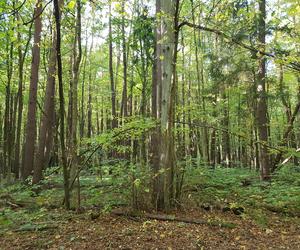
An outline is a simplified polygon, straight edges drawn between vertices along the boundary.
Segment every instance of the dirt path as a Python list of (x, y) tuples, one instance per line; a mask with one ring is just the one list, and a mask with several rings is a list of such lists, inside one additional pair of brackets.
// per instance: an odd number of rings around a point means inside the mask
[(88, 216), (75, 217), (67, 221), (60, 222), (58, 228), (41, 231), (31, 232), (8, 232), (1, 236), (0, 241), (0, 249), (6, 250), (29, 249), (98, 249), (135, 249), (211, 249), (215, 250), (238, 249), (290, 249), (295, 250), (300, 249), (300, 229), (299, 218), (294, 221), (287, 221), (274, 215), (272, 219), (272, 223), (266, 228), (259, 227), (249, 220), (230, 214), (226, 214), (219, 212), (209, 213), (192, 211), (180, 215), (195, 218), (217, 219), (231, 222), (237, 225), (235, 228), (226, 228), (214, 227), (206, 225), (197, 225), (174, 222), (168, 222), (152, 220), (135, 221), (127, 218), (110, 215), (102, 215), (95, 220), (88, 219)]

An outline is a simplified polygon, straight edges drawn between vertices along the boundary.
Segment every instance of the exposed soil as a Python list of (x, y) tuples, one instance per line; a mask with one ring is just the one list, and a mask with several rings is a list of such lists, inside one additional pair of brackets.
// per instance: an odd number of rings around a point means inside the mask
[(106, 214), (101, 215), (96, 219), (92, 220), (88, 214), (72, 216), (67, 220), (57, 222), (57, 228), (47, 229), (40, 231), (28, 232), (24, 231), (16, 232), (10, 231), (0, 236), (0, 249), (6, 250), (29, 249), (115, 249), (165, 249), (169, 250), (174, 249), (212, 249), (216, 250), (237, 249), (290, 249), (295, 250), (300, 249), (300, 229), (299, 218), (291, 219), (280, 218), (274, 214), (270, 214), (272, 222), (266, 227), (262, 227), (247, 219), (229, 213), (215, 212), (207, 212), (195, 210), (189, 210), (191, 211), (178, 213), (175, 216), (187, 218), (213, 220), (219, 220), (236, 224), (236, 228), (231, 228), (206, 225), (199, 225), (176, 222), (171, 222), (152, 220), (140, 220)]

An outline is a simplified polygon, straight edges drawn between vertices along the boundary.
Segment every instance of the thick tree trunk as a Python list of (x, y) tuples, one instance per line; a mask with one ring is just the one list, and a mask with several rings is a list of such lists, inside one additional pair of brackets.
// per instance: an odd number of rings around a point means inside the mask
[[(149, 150), (150, 152), (149, 159), (150, 157), (150, 163), (152, 170), (152, 204), (156, 210), (160, 209), (164, 202), (163, 197), (163, 179), (159, 172), (159, 147), (156, 145), (159, 145), (159, 128), (156, 128), (151, 135), (150, 146)], [(160, 47), (157, 41), (161, 40), (160, 39), (160, 30), (158, 25), (155, 31), (155, 40), (154, 57), (152, 77), (152, 86), (151, 107), (151, 111), (152, 117), (156, 120), (160, 118), (160, 115), (158, 111), (158, 106), (160, 105), (158, 96), (161, 83), (161, 69), (159, 55)], [(160, 12), (160, 0), (156, 0), (156, 10), (157, 16)]]
[(34, 42), (32, 52), (32, 56), (31, 73), (29, 95), (28, 110), (26, 128), (26, 134), (24, 148), (24, 153), (22, 177), (24, 181), (31, 174), (33, 169), (35, 148), (36, 132), (36, 118), (37, 96), (38, 82), (39, 76), (40, 54), (40, 48), (42, 25), (42, 21), (41, 17), (42, 9), (42, 0), (38, 0), (35, 9), (34, 13), (35, 18), (34, 23)]
[(158, 209), (164, 209), (168, 210), (172, 206), (174, 195), (173, 183), (174, 167), (174, 157), (172, 147), (174, 147), (173, 140), (173, 130), (174, 118), (173, 120), (174, 112), (174, 92), (175, 90), (174, 81), (172, 85), (172, 78), (174, 58), (174, 44), (175, 40), (174, 29), (175, 1), (170, 0), (160, 2), (161, 11), (162, 13), (159, 24), (161, 28), (160, 33), (161, 35), (159, 57), (161, 65), (162, 78), (161, 81), (162, 89), (161, 112), (161, 134), (160, 157), (160, 169), (164, 169), (164, 189), (163, 204), (157, 204)]
[(55, 31), (54, 33), (52, 43), (52, 47), (50, 51), (47, 78), (47, 83), (44, 101), (44, 111), (42, 115), (40, 128), (40, 132), (38, 145), (38, 149), (34, 166), (33, 183), (38, 183), (42, 178), (42, 170), (45, 168), (48, 161), (45, 156), (45, 153), (47, 149), (47, 145), (49, 148), (52, 139), (54, 122), (55, 104), (55, 97), (54, 99), (55, 91), (55, 84), (56, 62), (57, 58), (56, 51), (56, 47), (57, 41)]
[[(260, 54), (258, 62), (259, 64), (258, 68), (257, 81), (257, 92), (258, 96), (257, 115), (258, 136), (261, 143), (260, 146), (260, 171), (262, 180), (266, 180), (270, 179), (270, 167), (269, 156), (268, 151), (266, 146), (264, 146), (268, 144), (268, 118), (267, 114), (268, 110), (267, 103), (266, 80), (266, 59), (264, 55)], [(266, 26), (265, 22), (266, 16), (266, 5), (265, 0), (259, 0), (259, 17), (258, 38), (262, 51), (266, 50), (265, 49)]]

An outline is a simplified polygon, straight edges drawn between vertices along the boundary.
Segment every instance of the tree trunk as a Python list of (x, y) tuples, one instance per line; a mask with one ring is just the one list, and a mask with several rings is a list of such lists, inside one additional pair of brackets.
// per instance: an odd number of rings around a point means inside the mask
[(109, 72), (110, 76), (111, 94), (111, 117), (112, 115), (111, 122), (111, 128), (113, 129), (117, 127), (116, 110), (116, 95), (114, 79), (113, 64), (113, 48), (112, 29), (112, 16), (111, 9), (112, 5), (111, 0), (110, 0), (109, 7)]
[[(257, 118), (258, 134), (260, 142), (260, 172), (262, 180), (266, 180), (270, 179), (270, 167), (269, 156), (267, 148), (264, 144), (268, 144), (268, 118), (267, 114), (268, 110), (267, 103), (266, 80), (266, 59), (264, 55), (260, 54), (258, 59), (259, 67), (258, 65), (257, 84), (258, 103), (257, 108)], [(265, 23), (266, 15), (266, 5), (265, 0), (259, 0), (259, 17), (258, 38), (262, 52), (265, 50), (266, 25)]]
[(55, 97), (54, 99), (55, 91), (55, 82), (56, 62), (57, 58), (56, 51), (56, 47), (57, 41), (55, 32), (54, 31), (52, 43), (52, 47), (50, 51), (48, 68), (47, 79), (47, 83), (44, 101), (44, 111), (42, 115), (40, 128), (40, 132), (38, 145), (38, 149), (34, 166), (33, 183), (38, 183), (42, 178), (42, 170), (45, 169), (46, 165), (48, 162), (45, 156), (46, 148), (49, 144), (52, 139), (54, 122), (55, 104)]
[(67, 163), (66, 150), (65, 145), (64, 112), (65, 114), (64, 105), (64, 94), (62, 76), (62, 71), (61, 48), (61, 39), (60, 16), (60, 11), (59, 7), (58, 0), (54, 0), (55, 18), (56, 22), (57, 42), (56, 48), (57, 52), (57, 71), (59, 87), (60, 112), (60, 138), (61, 146), (62, 162), (63, 166), (64, 188), (65, 198), (64, 200), (66, 209), (70, 209), (70, 204), (69, 183), (69, 173)]
[[(88, 102), (87, 109), (88, 107), (88, 112), (87, 119), (88, 117), (87, 132), (87, 137), (90, 138), (91, 138), (92, 132), (92, 67), (91, 60), (89, 60), (89, 68), (88, 85)], [(90, 51), (89, 54), (91, 55), (93, 48), (93, 36), (92, 38), (92, 42), (90, 47)]]
[[(156, 145), (159, 145), (159, 128), (156, 128), (151, 135), (150, 146), (149, 150), (150, 152), (149, 159), (150, 157), (150, 163), (152, 170), (152, 201), (153, 207), (157, 210), (162, 208), (164, 202), (163, 197), (163, 179), (159, 172), (160, 167), (159, 164), (159, 147)], [(161, 103), (158, 103), (159, 99), (159, 91), (161, 83), (161, 65), (160, 67), (161, 62), (159, 58), (160, 54), (160, 47), (158, 43), (160, 39), (160, 31), (158, 26), (155, 31), (155, 40), (154, 57), (152, 77), (152, 88), (151, 105), (152, 117), (156, 120), (160, 118), (160, 114), (158, 111), (158, 107)], [(156, 0), (156, 14), (158, 15), (160, 12), (160, 0)]]
[(42, 21), (41, 17), (42, 9), (42, 0), (38, 0), (35, 8), (34, 15), (36, 17), (34, 21), (34, 41), (32, 51), (31, 75), (30, 82), (29, 97), (26, 130), (26, 134), (24, 148), (23, 171), (22, 170), (23, 175), (22, 177), (24, 181), (32, 173), (34, 161), (35, 144), (36, 136), (36, 118), (37, 96), (37, 92), (39, 75), (40, 55), (40, 48), (42, 25)]
[(125, 23), (125, 0), (122, 0), (122, 28), (121, 26), (122, 32), (122, 47), (123, 55), (122, 53), (123, 59), (123, 89), (122, 93), (121, 112), (121, 116), (126, 117), (128, 116), (127, 96), (127, 49), (126, 42)]
[[(24, 49), (21, 45), (18, 48), (18, 85), (17, 100), (18, 112), (16, 124), (16, 134), (15, 139), (16, 137), (15, 146), (15, 151), (14, 155), (15, 159), (14, 166), (14, 172), (16, 176), (16, 178), (19, 178), (21, 161), (20, 162), (21, 157), (20, 153), (21, 149), (21, 131), (22, 127), (23, 109), (23, 88), (24, 68), (23, 70), (25, 58), (28, 51), (29, 46), (31, 39), (32, 23), (29, 28), (28, 40)], [(21, 33), (18, 31), (17, 35), (17, 39), (18, 43), (21, 43)], [(19, 22), (20, 18), (19, 13), (17, 13), (17, 19)], [(21, 25), (18, 25), (18, 29), (19, 31), (19, 26)], [(23, 49), (25, 50), (22, 54)]]
[[(80, 138), (81, 140), (84, 136), (85, 124), (85, 109), (84, 111), (85, 103), (85, 89), (86, 71), (86, 67), (88, 52), (87, 54), (88, 37), (88, 33), (86, 29), (86, 39), (84, 55), (83, 68), (83, 73), (81, 91), (81, 108), (80, 125), (80, 130), (79, 128), (80, 134)], [(93, 35), (92, 37), (92, 43), (93, 41)]]
[(11, 111), (13, 107), (11, 88), (11, 84), (13, 69), (13, 43), (10, 43), (10, 45), (8, 45), (10, 41), (8, 38), (7, 45), (7, 81), (5, 99), (5, 104), (4, 125), (3, 146), (3, 176), (5, 177), (10, 174), (11, 149), (11, 137), (10, 139), (12, 122), (11, 115)]
[(174, 38), (175, 40), (174, 32), (175, 32), (174, 28), (175, 2), (171, 0), (167, 0), (160, 3), (161, 11), (162, 15), (161, 15), (159, 24), (161, 27), (160, 33), (161, 35), (161, 39), (159, 43), (160, 48), (159, 52), (159, 56), (162, 75), (161, 83), (162, 87), (161, 116), (161, 133), (160, 156), (160, 169), (164, 169), (164, 189), (163, 204), (157, 204), (158, 209), (164, 209), (168, 210), (172, 205), (174, 196), (173, 185), (174, 164), (175, 164), (171, 148), (174, 147), (173, 140), (173, 131), (174, 99), (174, 82), (172, 85), (172, 78), (173, 68), (172, 64), (174, 59)]

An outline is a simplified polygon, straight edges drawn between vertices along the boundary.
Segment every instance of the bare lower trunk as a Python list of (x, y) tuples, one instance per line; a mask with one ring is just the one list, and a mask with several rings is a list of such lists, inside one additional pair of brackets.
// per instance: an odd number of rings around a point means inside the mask
[[(268, 110), (267, 104), (266, 81), (266, 59), (264, 55), (259, 55), (259, 64), (257, 78), (257, 88), (258, 98), (257, 113), (257, 117), (258, 135), (261, 142), (260, 147), (260, 160), (261, 180), (268, 180), (270, 177), (270, 169), (269, 156), (267, 148), (264, 144), (268, 144), (268, 118), (267, 114)], [(266, 11), (265, 0), (259, 0), (259, 22), (258, 35), (260, 46), (264, 52), (265, 46), (265, 40), (266, 32), (265, 25)]]
[(56, 53), (56, 34), (54, 34), (52, 44), (52, 48), (50, 52), (50, 55), (48, 68), (47, 83), (45, 95), (44, 107), (44, 111), (42, 115), (41, 122), (40, 132), (38, 145), (38, 149), (34, 166), (33, 183), (38, 183), (42, 178), (42, 171), (46, 166), (47, 162), (45, 157), (46, 147), (48, 141), (48, 147), (52, 137), (52, 131), (54, 123), (55, 101), (54, 97), (55, 93), (55, 83), (56, 61), (57, 56)]
[(62, 78), (62, 71), (61, 48), (61, 39), (60, 16), (60, 11), (59, 7), (58, 0), (54, 0), (55, 18), (56, 22), (57, 42), (56, 48), (57, 52), (57, 69), (59, 88), (60, 110), (60, 135), (61, 149), (62, 159), (63, 169), (64, 185), (65, 201), (65, 205), (66, 209), (70, 209), (70, 204), (69, 183), (69, 173), (67, 163), (67, 161), (65, 143), (64, 112), (65, 114), (64, 107), (64, 94)]
[(42, 25), (41, 15), (42, 9), (42, 1), (38, 0), (36, 6), (34, 13), (36, 17), (34, 21), (34, 40), (32, 52), (32, 56), (31, 73), (29, 94), (28, 111), (27, 117), (26, 134), (24, 148), (23, 171), (23, 175), (22, 177), (24, 181), (31, 174), (33, 169), (35, 148), (36, 132), (36, 116), (37, 96), (38, 80), (39, 76), (40, 54), (40, 48)]

